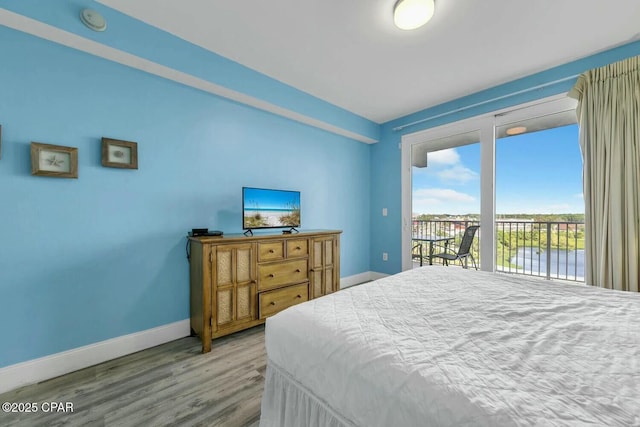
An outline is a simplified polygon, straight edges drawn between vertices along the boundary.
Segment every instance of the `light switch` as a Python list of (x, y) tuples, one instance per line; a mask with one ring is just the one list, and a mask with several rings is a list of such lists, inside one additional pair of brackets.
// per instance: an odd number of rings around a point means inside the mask
[(382, 210), (382, 214), (383, 216), (387, 216), (388, 213), (387, 208), (383, 208)]

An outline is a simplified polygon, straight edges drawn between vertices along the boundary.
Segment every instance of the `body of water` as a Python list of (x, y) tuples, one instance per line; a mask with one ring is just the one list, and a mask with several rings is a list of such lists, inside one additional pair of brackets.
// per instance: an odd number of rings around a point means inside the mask
[[(552, 249), (549, 254), (550, 258), (550, 265), (551, 277), (568, 278), (572, 278), (576, 277), (580, 278), (584, 278), (584, 250), (579, 250), (569, 251)], [(515, 256), (510, 259), (510, 263), (516, 265), (526, 273), (539, 274), (546, 277), (547, 269), (547, 252), (541, 250), (539, 254), (536, 248), (520, 248)]]

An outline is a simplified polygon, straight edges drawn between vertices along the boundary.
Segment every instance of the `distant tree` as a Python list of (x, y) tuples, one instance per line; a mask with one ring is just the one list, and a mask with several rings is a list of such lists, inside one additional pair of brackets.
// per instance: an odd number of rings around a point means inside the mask
[(563, 215), (565, 221), (568, 222), (575, 222), (579, 223), (584, 222), (584, 214), (567, 214)]

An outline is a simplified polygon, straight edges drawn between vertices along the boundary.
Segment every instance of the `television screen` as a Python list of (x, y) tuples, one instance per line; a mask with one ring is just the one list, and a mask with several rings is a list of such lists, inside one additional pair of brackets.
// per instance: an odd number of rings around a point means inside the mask
[(243, 229), (272, 228), (300, 227), (300, 192), (280, 190), (243, 187)]

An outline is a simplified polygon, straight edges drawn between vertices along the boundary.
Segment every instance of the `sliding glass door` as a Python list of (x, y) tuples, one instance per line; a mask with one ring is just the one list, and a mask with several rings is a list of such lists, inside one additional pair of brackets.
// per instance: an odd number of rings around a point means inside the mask
[[(538, 275), (575, 280), (580, 280), (584, 263), (581, 259), (584, 229), (580, 224), (584, 207), (581, 197), (581, 165), (575, 120), (575, 101), (562, 96), (402, 136), (403, 271), (426, 261), (423, 236), (444, 235), (456, 237), (461, 229), (471, 224), (479, 223), (481, 234), (475, 243), (482, 271), (506, 271)], [(538, 217), (542, 212), (548, 204), (549, 217)], [(546, 196), (544, 204), (539, 197)], [(465, 203), (469, 210), (464, 212)]]
[(485, 270), (493, 271), (494, 238), (482, 239), (481, 234), (493, 236), (493, 176), (487, 173), (493, 171), (493, 126), (487, 126), (487, 121), (473, 119), (405, 136), (402, 140), (403, 188), (403, 270), (424, 264), (432, 261), (430, 255), (435, 251), (454, 251), (458, 248), (465, 229), (470, 225), (481, 225), (481, 232), (476, 235), (472, 249), (475, 258)]
[[(425, 263), (432, 263), (434, 251), (451, 253), (459, 247), (465, 229), (470, 225), (480, 225), (480, 138), (479, 131), (473, 131), (437, 140), (413, 144), (411, 153), (412, 165), (412, 227), (411, 231), (413, 267), (421, 266)], [(480, 261), (479, 246), (480, 232), (472, 244), (471, 251), (476, 261)]]
[(496, 269), (499, 271), (567, 280), (584, 281), (584, 202), (582, 194), (582, 161), (579, 144), (575, 112), (572, 108), (563, 111), (515, 120), (507, 115), (501, 118), (502, 124), (496, 127), (496, 241)]

